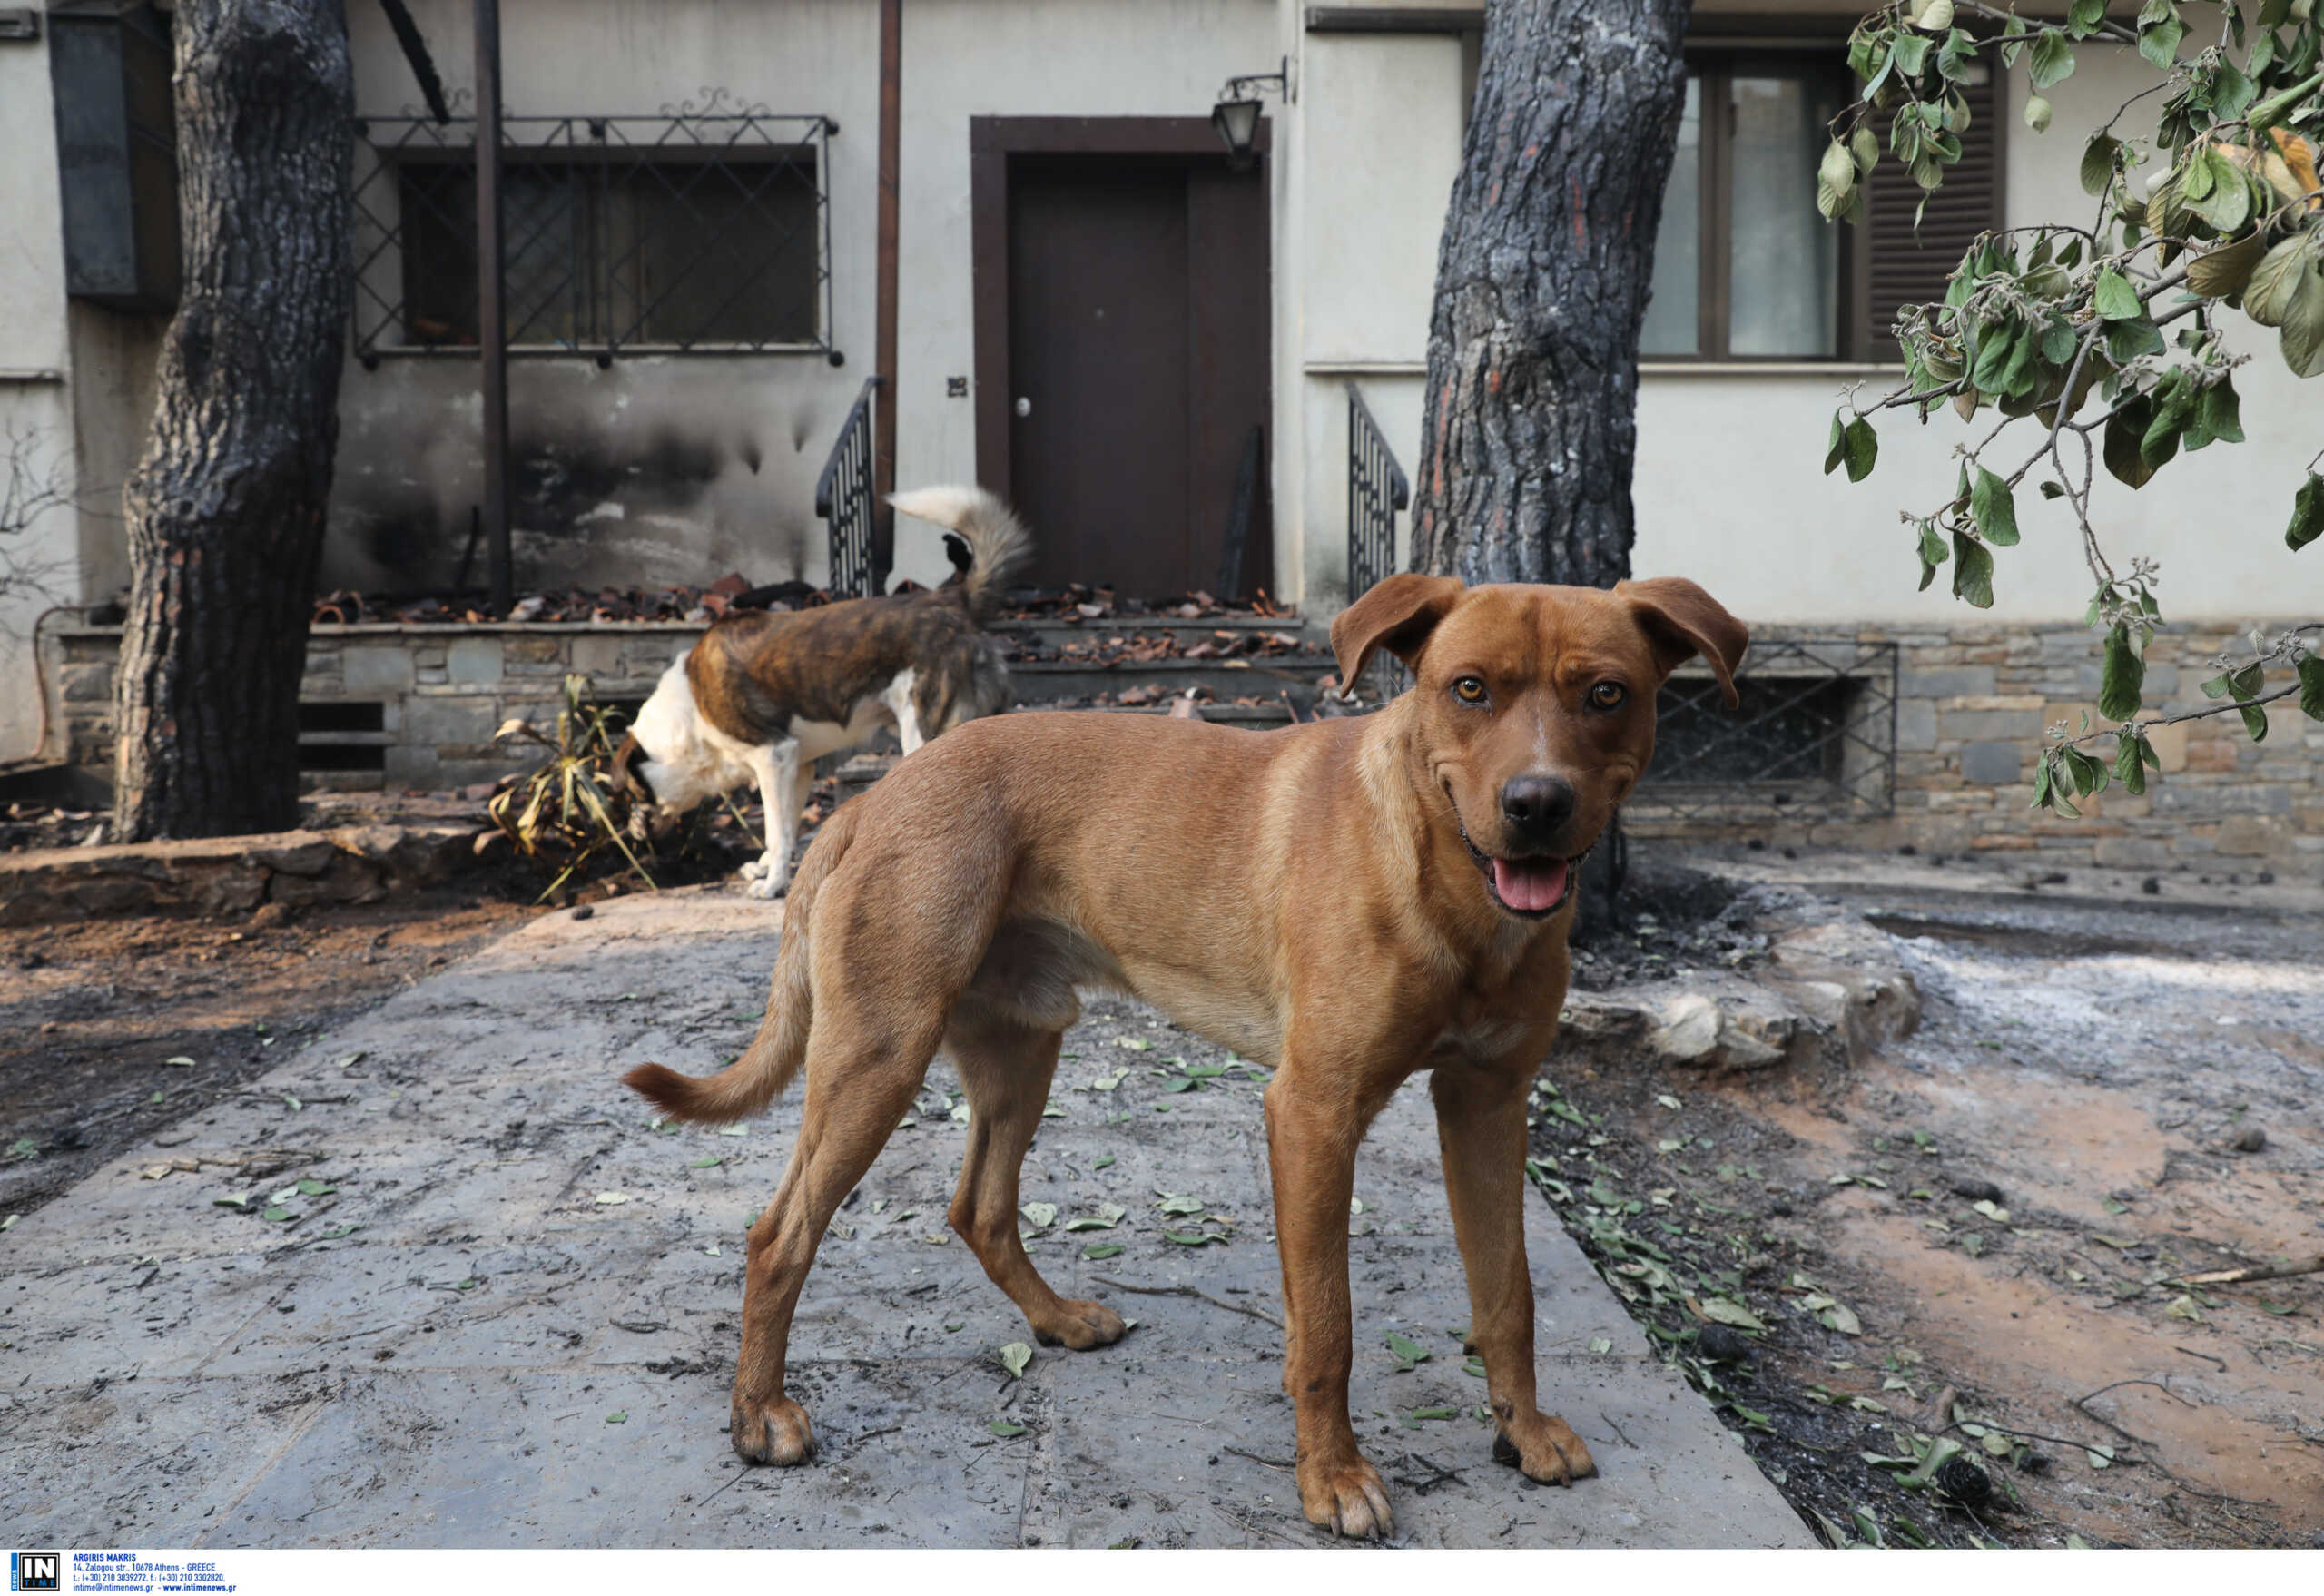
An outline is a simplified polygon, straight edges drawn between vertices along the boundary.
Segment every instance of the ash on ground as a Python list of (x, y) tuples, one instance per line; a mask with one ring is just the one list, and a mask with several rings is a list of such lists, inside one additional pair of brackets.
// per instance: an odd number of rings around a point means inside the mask
[(1592, 919), (1586, 901), (1572, 934), (1571, 986), (1581, 990), (1599, 991), (1681, 975), (1691, 970), (1709, 968), (1748, 969), (1765, 956), (1769, 940), (1758, 927), (1784, 896), (1772, 889), (1729, 881), (1700, 872), (1640, 856), (1658, 845), (1650, 842), (1632, 846), (1625, 881), (1610, 919)]

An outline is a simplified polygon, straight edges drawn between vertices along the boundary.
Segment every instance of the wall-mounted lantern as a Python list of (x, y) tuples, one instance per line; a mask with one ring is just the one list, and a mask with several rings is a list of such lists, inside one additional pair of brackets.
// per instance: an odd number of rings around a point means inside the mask
[(1255, 163), (1254, 146), (1262, 104), (1257, 94), (1268, 84), (1287, 102), (1289, 95), (1287, 56), (1276, 74), (1236, 75), (1228, 78), (1212, 112), (1211, 123), (1228, 151), (1230, 168), (1239, 171), (1249, 169)]

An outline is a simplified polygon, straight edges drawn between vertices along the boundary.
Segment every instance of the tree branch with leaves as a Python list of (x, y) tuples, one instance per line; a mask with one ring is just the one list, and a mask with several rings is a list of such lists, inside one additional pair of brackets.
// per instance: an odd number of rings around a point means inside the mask
[[(1903, 386), (1873, 400), (1853, 389), (1833, 419), (1825, 468), (1864, 481), (1878, 459), (1874, 415), (1902, 409), (1924, 419), (1947, 404), (1965, 421), (1991, 410), (1994, 426), (1963, 447), (1951, 496), (1905, 513), (1926, 589), (1948, 563), (1954, 596), (1982, 609), (1994, 604), (1994, 550), (2020, 542), (2015, 494), (2028, 481), (2073, 514), (2094, 588), (2084, 620), (2102, 639), (2100, 712), (2115, 728), (2053, 726), (2034, 778), (2034, 806), (2073, 816), (2075, 802), (2119, 780), (2135, 795), (2160, 764), (2148, 734), (2158, 726), (2235, 712), (2255, 742), (2268, 734), (2267, 704), (2296, 696), (2307, 715), (2324, 721), (2324, 668), (2314, 621), (2251, 638), (2250, 656), (2223, 657), (2203, 690), (2212, 704), (2178, 714), (2145, 714), (2144, 655), (2162, 618), (2158, 566), (2143, 557), (2121, 565), (2107, 552), (2099, 471), (2136, 490), (2181, 454), (2244, 440), (2234, 374), (2250, 358), (2230, 352), (2223, 335), (2236, 317), (2275, 332), (2282, 362), (2300, 379), (2324, 374), (2324, 192), (2316, 166), (2324, 115), (2324, 24), (2314, 0), (2148, 0), (2133, 19), (2109, 18), (2106, 0), (2073, 0), (2063, 20), (2034, 20), (1973, 0), (1896, 0), (1859, 22), (1848, 44), (1860, 97), (1837, 118), (1818, 173), (1818, 207), (1828, 220), (1861, 219), (1865, 175), (1885, 156), (1903, 162), (1927, 200), (1961, 156), (1974, 71), (2024, 67), (2032, 90), (2024, 119), (2038, 133), (2052, 124), (2049, 91), (2074, 73), (2078, 50), (2091, 44), (2135, 48), (2157, 79), (2123, 102), (2083, 144), (2079, 177), (2095, 209), (2089, 223), (2043, 222), (1982, 234), (1951, 276), (1944, 302), (1905, 307), (1895, 328), (1906, 366)], [(2295, 553), (2324, 534), (2323, 449), (2295, 488), (2285, 541)], [(2132, 108), (2156, 94), (2164, 96), (2152, 137), (2117, 134)], [(2217, 21), (2217, 38), (2183, 54), (2193, 30)], [(2112, 767), (2083, 745), (2112, 737)], [(2132, 172), (2155, 166), (2139, 194)]]

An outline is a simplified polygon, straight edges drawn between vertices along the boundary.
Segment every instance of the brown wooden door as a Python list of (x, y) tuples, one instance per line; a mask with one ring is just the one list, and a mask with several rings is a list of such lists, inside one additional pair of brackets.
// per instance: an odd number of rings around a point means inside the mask
[[(1009, 171), (1009, 447), (1010, 490), (1039, 540), (1034, 581), (1048, 587), (1075, 580), (1146, 599), (1217, 588), (1236, 478), (1251, 431), (1269, 423), (1266, 191), (1260, 172), (1229, 173), (1216, 159), (1019, 155)], [(1261, 450), (1237, 592), (1272, 583), (1265, 448)]]

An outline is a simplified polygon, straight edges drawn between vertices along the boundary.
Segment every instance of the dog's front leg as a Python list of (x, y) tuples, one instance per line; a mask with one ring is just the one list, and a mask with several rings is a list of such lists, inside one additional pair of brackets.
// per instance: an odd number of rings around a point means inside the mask
[(752, 898), (765, 900), (779, 896), (787, 885), (792, 854), (796, 839), (801, 806), (795, 800), (801, 766), (798, 741), (788, 737), (776, 744), (753, 749), (747, 758), (761, 791), (766, 846), (760, 859), (745, 865), (742, 872), (747, 881), (746, 893)]
[(1446, 1062), (1431, 1077), (1447, 1191), (1472, 1298), (1471, 1347), (1484, 1362), (1496, 1432), (1493, 1454), (1538, 1482), (1561, 1485), (1597, 1472), (1587, 1447), (1564, 1422), (1538, 1409), (1534, 1355), (1534, 1303), (1524, 1242), (1526, 1107), (1531, 1069)]
[(1317, 1070), (1318, 1081), (1308, 1083), (1294, 1060), (1287, 1059), (1265, 1094), (1270, 1161), (1286, 1316), (1285, 1388), (1295, 1406), (1296, 1432), (1295, 1474), (1307, 1519), (1345, 1536), (1385, 1538), (1393, 1532), (1393, 1514), (1381, 1474), (1360, 1453), (1347, 1408), (1352, 1352), (1347, 1229), (1354, 1158), (1369, 1117), (1344, 1074)]

